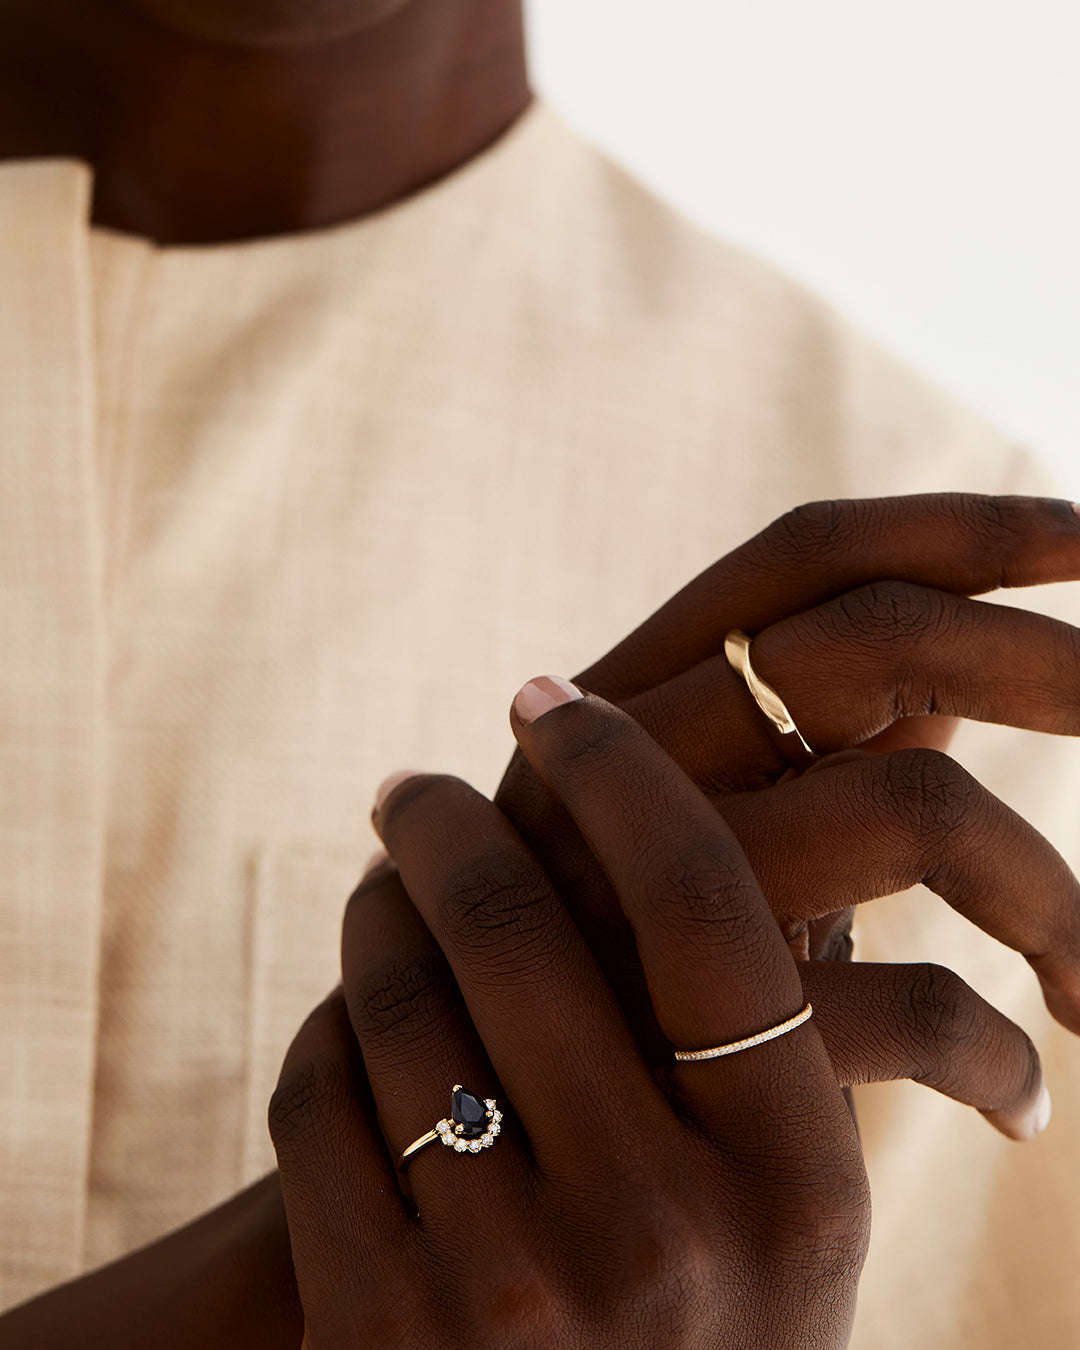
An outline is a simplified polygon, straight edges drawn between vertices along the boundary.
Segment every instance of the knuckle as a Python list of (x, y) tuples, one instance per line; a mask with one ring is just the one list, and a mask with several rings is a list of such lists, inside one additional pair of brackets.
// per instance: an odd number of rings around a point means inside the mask
[(693, 1207), (667, 1195), (655, 1195), (637, 1218), (623, 1227), (618, 1302), (624, 1306), (627, 1296), (639, 1306), (646, 1304), (652, 1319), (665, 1323), (678, 1322), (689, 1310), (702, 1307), (716, 1281), (716, 1242)]
[(919, 747), (894, 752), (883, 759), (880, 790), (892, 812), (898, 811), (911, 836), (918, 842), (936, 844), (971, 828), (975, 804), (980, 792), (977, 782), (956, 760), (943, 751)]
[(692, 856), (672, 852), (669, 840), (660, 852), (643, 866), (642, 875), (650, 878), (648, 897), (654, 918), (660, 927), (677, 930), (684, 936), (688, 931), (695, 940), (705, 939), (742, 952), (749, 958), (756, 952), (760, 939), (760, 926), (756, 918), (761, 902), (756, 881), (739, 859), (721, 848), (696, 850)]
[(326, 1059), (312, 1059), (284, 1070), (270, 1099), (267, 1118), (270, 1135), (279, 1157), (311, 1142), (313, 1136), (322, 1136), (332, 1131), (344, 1118), (352, 1096), (346, 1067), (338, 1061)]
[[(1031, 532), (1030, 501), (1020, 497), (992, 496), (962, 493), (952, 495), (950, 499), (958, 520), (968, 534), (978, 539), (991, 559), (998, 559), (998, 584), (1004, 584), (1005, 568), (1002, 560), (1014, 552), (1017, 545), (1026, 542)], [(972, 578), (978, 589), (986, 589), (985, 567), (977, 567), (978, 560), (973, 556)]]
[(883, 642), (901, 645), (906, 648), (926, 637), (935, 635), (946, 623), (948, 614), (948, 597), (938, 592), (904, 582), (888, 579), (868, 583), (840, 596), (831, 607), (836, 626), (847, 640), (857, 639), (878, 649)]
[(503, 1255), (487, 1273), (478, 1294), (479, 1302), (471, 1310), (471, 1322), (482, 1331), (480, 1342), (495, 1347), (528, 1346), (552, 1346), (564, 1344), (570, 1339), (565, 1298), (552, 1277), (534, 1261), (519, 1253)]
[(422, 955), (410, 954), (395, 957), (367, 976), (350, 1001), (350, 1012), (357, 1034), (363, 1042), (414, 1037), (433, 1022), (444, 988), (445, 971), (439, 961)]
[(555, 910), (549, 885), (541, 872), (520, 852), (512, 853), (496, 850), (477, 862), (468, 864), (450, 875), (440, 900), (441, 921), (456, 947), (471, 956), (487, 958), (500, 953), (505, 960), (532, 950), (550, 934)]
[(948, 1071), (951, 1056), (958, 1050), (977, 1045), (981, 1028), (980, 1002), (972, 989), (951, 969), (932, 963), (921, 963), (908, 968), (901, 1007), (923, 1071), (920, 1077), (939, 1077)]
[(840, 500), (820, 500), (799, 505), (772, 522), (762, 534), (761, 540), (765, 553), (786, 562), (812, 560), (818, 563), (848, 552), (852, 526), (857, 517), (857, 503)]
[(859, 1270), (869, 1241), (870, 1186), (859, 1147), (826, 1147), (801, 1153), (796, 1176), (784, 1169), (781, 1191), (761, 1213), (759, 1234), (769, 1255), (818, 1274), (825, 1270)]

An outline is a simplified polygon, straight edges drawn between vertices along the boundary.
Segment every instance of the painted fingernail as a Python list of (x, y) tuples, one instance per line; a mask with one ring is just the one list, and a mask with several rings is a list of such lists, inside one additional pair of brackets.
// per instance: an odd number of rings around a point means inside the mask
[(416, 775), (417, 771), (411, 770), (402, 770), (388, 776), (379, 786), (376, 792), (374, 811), (379, 811), (390, 794), (396, 787), (408, 779)]
[(555, 707), (582, 698), (583, 694), (575, 685), (557, 676), (540, 676), (526, 683), (514, 698), (513, 709), (520, 720), (526, 724), (534, 722)]

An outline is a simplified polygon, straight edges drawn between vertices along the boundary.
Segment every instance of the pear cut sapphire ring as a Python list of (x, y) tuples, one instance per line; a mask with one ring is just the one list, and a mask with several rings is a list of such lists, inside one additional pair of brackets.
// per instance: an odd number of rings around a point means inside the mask
[(428, 1144), (440, 1139), (442, 1144), (460, 1153), (468, 1152), (475, 1153), (491, 1147), (501, 1130), (502, 1114), (495, 1099), (482, 1099), (457, 1084), (453, 1090), (450, 1116), (439, 1121), (436, 1126), (411, 1144), (402, 1154), (398, 1164), (400, 1170), (410, 1157)]

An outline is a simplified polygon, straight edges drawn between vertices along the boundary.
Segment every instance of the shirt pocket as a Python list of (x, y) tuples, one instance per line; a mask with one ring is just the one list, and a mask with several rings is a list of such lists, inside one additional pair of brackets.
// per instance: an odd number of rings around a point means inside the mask
[(345, 905), (360, 876), (364, 862), (355, 851), (316, 844), (270, 844), (258, 850), (253, 860), (245, 1115), (241, 1145), (241, 1185), (247, 1185), (277, 1165), (267, 1128), (267, 1109), (286, 1050), (307, 1014), (340, 982), (340, 932)]

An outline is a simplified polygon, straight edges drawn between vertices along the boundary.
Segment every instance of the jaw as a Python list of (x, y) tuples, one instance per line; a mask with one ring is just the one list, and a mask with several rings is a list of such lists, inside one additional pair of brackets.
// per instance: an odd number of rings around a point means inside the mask
[(386, 21), (417, 0), (291, 0), (205, 0), (123, 0), (128, 7), (136, 9), (171, 30), (210, 43), (258, 50), (281, 49), (317, 45), (360, 34)]

